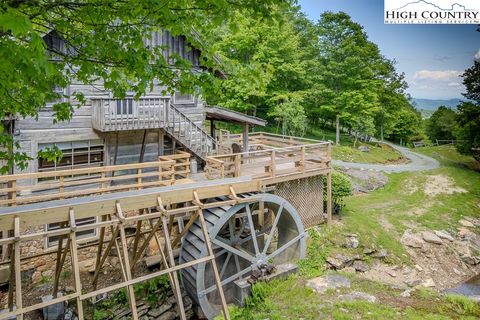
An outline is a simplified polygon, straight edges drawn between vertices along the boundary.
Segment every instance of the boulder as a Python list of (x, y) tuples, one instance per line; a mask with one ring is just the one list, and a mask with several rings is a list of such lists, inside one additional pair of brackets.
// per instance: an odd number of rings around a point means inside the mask
[(370, 151), (369, 147), (365, 146), (359, 146), (358, 149), (359, 151), (364, 152), (368, 152)]
[(461, 219), (459, 222), (462, 226), (472, 228), (476, 226), (471, 222), (465, 219)]
[(433, 279), (431, 278), (429, 278), (427, 279), (421, 283), (422, 286), (427, 288), (431, 287), (435, 287), (436, 285)]
[(449, 240), (447, 241), (453, 242), (454, 240), (454, 238), (447, 232), (443, 230), (435, 230), (434, 232), (436, 236), (437, 236), (442, 239)]
[(387, 250), (383, 249), (380, 249), (379, 251), (374, 254), (371, 255), (372, 257), (380, 259), (384, 259), (388, 257), (388, 253)]
[(347, 236), (345, 240), (345, 245), (343, 245), (347, 248), (351, 248), (355, 249), (358, 248), (359, 245), (359, 241), (356, 237), (352, 236)]
[(332, 289), (334, 290), (340, 288), (351, 288), (351, 283), (349, 279), (345, 277), (338, 275), (327, 275), (320, 277), (314, 278), (307, 281), (307, 286), (311, 288), (316, 292), (322, 294), (326, 292), (327, 290)]
[(430, 231), (425, 231), (423, 232), (422, 233), (422, 237), (424, 241), (429, 243), (438, 244), (440, 245), (443, 244), (443, 241), (434, 233)]
[(401, 243), (406, 246), (414, 248), (422, 248), (423, 244), (423, 243), (422, 239), (418, 236), (414, 234), (413, 234), (408, 230), (406, 231), (405, 231), (400, 240)]
[(355, 260), (353, 264), (353, 268), (357, 271), (362, 272), (366, 272), (370, 270), (370, 268), (368, 264), (362, 261), (358, 260)]
[(346, 267), (351, 265), (355, 260), (360, 260), (360, 256), (348, 256), (340, 254), (337, 254), (333, 257), (329, 257), (326, 259), (327, 263), (337, 270), (340, 270)]

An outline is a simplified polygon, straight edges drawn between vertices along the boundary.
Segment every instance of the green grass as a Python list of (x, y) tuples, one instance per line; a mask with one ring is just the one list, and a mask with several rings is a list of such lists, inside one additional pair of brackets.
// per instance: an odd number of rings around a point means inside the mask
[[(424, 289), (415, 291), (410, 298), (399, 298), (400, 292), (382, 284), (360, 279), (353, 275), (346, 275), (352, 279), (352, 288), (320, 295), (314, 293), (304, 285), (307, 279), (325, 274), (325, 258), (335, 253), (359, 254), (364, 246), (387, 249), (389, 256), (386, 263), (405, 264), (413, 264), (399, 240), (406, 228), (414, 228), (418, 231), (426, 229), (445, 229), (459, 226), (458, 221), (464, 216), (480, 217), (480, 173), (475, 171), (478, 165), (473, 158), (462, 156), (453, 149), (446, 147), (430, 147), (415, 150), (440, 160), (441, 165), (439, 169), (422, 172), (389, 174), (389, 182), (385, 187), (365, 196), (352, 196), (345, 200), (346, 207), (341, 217), (341, 223), (337, 223), (332, 226), (323, 226), (309, 230), (307, 257), (299, 263), (299, 274), (286, 280), (273, 281), (266, 284), (257, 284), (256, 295), (244, 308), (232, 308), (233, 319), (421, 319), (480, 319), (480, 306), (467, 298), (456, 296), (443, 296), (433, 291)], [(455, 186), (465, 189), (466, 193), (441, 194), (429, 197), (424, 192), (426, 182), (429, 176), (442, 175), (454, 181)], [(380, 301), (373, 304), (361, 301), (341, 302), (337, 299), (338, 294), (355, 290), (374, 294)], [(345, 233), (356, 233), (362, 246), (355, 250), (342, 248)]]

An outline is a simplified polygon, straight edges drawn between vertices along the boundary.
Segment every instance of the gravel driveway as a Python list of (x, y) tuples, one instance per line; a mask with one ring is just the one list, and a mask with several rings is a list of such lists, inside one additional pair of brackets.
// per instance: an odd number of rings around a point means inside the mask
[(409, 160), (409, 162), (404, 164), (392, 164), (390, 165), (378, 164), (356, 163), (346, 162), (339, 160), (333, 160), (334, 165), (343, 167), (348, 168), (353, 168), (370, 170), (383, 171), (388, 173), (395, 172), (407, 172), (429, 170), (436, 169), (440, 165), (438, 161), (430, 157), (423, 155), (417, 153), (412, 151), (408, 148), (398, 146), (392, 143), (384, 142), (386, 144), (399, 151), (403, 156)]

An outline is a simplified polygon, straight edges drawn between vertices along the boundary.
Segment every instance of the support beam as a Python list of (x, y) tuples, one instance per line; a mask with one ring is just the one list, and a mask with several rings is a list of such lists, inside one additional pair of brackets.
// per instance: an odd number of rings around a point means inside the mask
[(248, 123), (244, 123), (243, 130), (242, 138), (243, 140), (243, 152), (248, 152), (249, 150), (249, 139), (248, 135), (249, 129), (249, 125)]
[(74, 211), (73, 209), (69, 209), (70, 235), (70, 239), (71, 262), (72, 268), (74, 275), (74, 282), (75, 292), (77, 295), (76, 302), (77, 300), (77, 311), (79, 319), (82, 320), (84, 319), (83, 306), (82, 300), (80, 298), (82, 291), (81, 281), (80, 276), (78, 262), (77, 248), (76, 233), (76, 225)]
[[(14, 223), (14, 234), (15, 244), (14, 242), (15, 262), (15, 304), (17, 309), (22, 309), (23, 305), (22, 296), (21, 275), (20, 265), (20, 256), (21, 252), (20, 247), (20, 218), (15, 216)], [(19, 320), (23, 320), (23, 314), (21, 314), (16, 318)]]
[(332, 173), (331, 171), (327, 173), (327, 224), (330, 225), (331, 225), (332, 221), (332, 197), (331, 199), (332, 191)]

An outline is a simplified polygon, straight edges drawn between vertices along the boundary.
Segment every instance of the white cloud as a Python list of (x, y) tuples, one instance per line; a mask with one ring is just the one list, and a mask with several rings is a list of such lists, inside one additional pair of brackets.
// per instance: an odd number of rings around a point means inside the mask
[(462, 85), (458, 82), (451, 82), (447, 84), (447, 86), (452, 87), (458, 87)]
[(440, 71), (424, 70), (420, 70), (415, 73), (413, 78), (417, 80), (431, 80), (438, 81), (453, 82), (458, 79), (460, 74), (462, 73), (461, 71), (451, 70)]
[(476, 54), (475, 54), (474, 58), (475, 60), (480, 62), (480, 48)]

